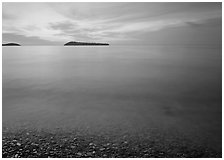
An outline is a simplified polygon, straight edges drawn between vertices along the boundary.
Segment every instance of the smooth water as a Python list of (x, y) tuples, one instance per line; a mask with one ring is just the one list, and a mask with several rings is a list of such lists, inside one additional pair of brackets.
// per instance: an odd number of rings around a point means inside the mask
[(215, 48), (203, 46), (122, 46), (96, 47), (40, 47), (28, 46), (26, 47), (3, 47), (3, 126), (15, 126), (26, 123), (29, 123), (36, 127), (48, 128), (61, 127), (74, 128), (83, 127), (92, 130), (104, 131), (119, 128), (129, 131), (134, 131), (138, 132), (153, 128), (158, 128), (162, 130), (174, 130), (193, 137), (201, 137), (203, 142), (209, 143), (216, 148), (221, 148), (222, 126), (222, 71), (221, 48)]

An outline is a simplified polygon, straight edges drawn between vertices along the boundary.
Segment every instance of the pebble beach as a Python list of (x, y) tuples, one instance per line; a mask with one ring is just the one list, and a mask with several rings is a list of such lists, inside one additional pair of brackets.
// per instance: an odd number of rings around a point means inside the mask
[(162, 135), (156, 132), (149, 134), (141, 135), (137, 135), (125, 133), (121, 134), (107, 134), (103, 135), (97, 134), (92, 134), (87, 132), (75, 130), (68, 131), (64, 131), (59, 128), (53, 130), (39, 129), (15, 129), (3, 128), (3, 140), (2, 157), (5, 158), (89, 158), (87, 157), (95, 158), (171, 158), (198, 157), (202, 158), (217, 157), (222, 157), (221, 152), (216, 151), (211, 148), (204, 146), (202, 146), (190, 140), (180, 136), (176, 137), (171, 137), (167, 135)]

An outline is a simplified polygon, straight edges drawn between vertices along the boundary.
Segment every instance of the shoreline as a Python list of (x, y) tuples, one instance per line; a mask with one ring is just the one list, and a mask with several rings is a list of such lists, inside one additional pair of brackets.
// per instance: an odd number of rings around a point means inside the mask
[(3, 128), (2, 149), (2, 157), (5, 158), (52, 158), (85, 158), (89, 157), (96, 158), (186, 158), (184, 157), (191, 158), (209, 158), (222, 157), (221, 153), (205, 146), (199, 145), (186, 139), (184, 139), (174, 140), (170, 139), (168, 140), (163, 137), (157, 136), (151, 136), (151, 138), (146, 138), (133, 135), (125, 135), (111, 136), (92, 134), (80, 132), (78, 130), (64, 131), (59, 129), (53, 130), (49, 130), (43, 129), (39, 130), (35, 129), (22, 129), (8, 130)]

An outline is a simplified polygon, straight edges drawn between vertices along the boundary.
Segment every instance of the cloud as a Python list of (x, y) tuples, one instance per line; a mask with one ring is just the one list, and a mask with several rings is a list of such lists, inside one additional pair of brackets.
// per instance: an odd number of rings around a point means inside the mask
[(51, 23), (50, 26), (50, 27), (55, 30), (68, 30), (68, 31), (73, 29), (74, 28), (74, 24), (69, 21), (66, 21), (64, 22)]
[(43, 42), (47, 42), (59, 44), (72, 40), (83, 41), (104, 41), (112, 43), (128, 42), (137, 40), (144, 41), (148, 39), (141, 35), (156, 32), (166, 30), (169, 28), (186, 27), (192, 28), (196, 27), (203, 27), (205, 24), (212, 29), (212, 24), (221, 25), (218, 20), (221, 16), (221, 8), (220, 3), (3, 3), (3, 33), (6, 35), (2, 38), (6, 38), (9, 35), (21, 36), (24, 41), (24, 37), (31, 39), (35, 37), (37, 40), (43, 40)]
[(210, 18), (212, 19), (207, 19), (199, 21), (193, 22), (187, 22), (185, 23), (191, 27), (221, 27), (222, 25), (222, 19), (220, 18)]

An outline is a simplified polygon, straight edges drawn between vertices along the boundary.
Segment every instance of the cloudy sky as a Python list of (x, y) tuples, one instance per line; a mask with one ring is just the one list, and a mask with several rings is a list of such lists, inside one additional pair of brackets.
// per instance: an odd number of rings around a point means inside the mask
[(2, 20), (3, 30), (3, 43), (8, 42), (17, 42), (23, 45), (61, 45), (69, 41), (105, 42), (112, 44), (221, 44), (221, 17), (221, 3), (151, 3), (153, 2), (137, 3), (124, 2), (116, 3), (101, 3), (97, 2), (93, 3), (28, 3), (21, 2), (17, 3), (5, 3), (3, 5), (3, 16)]

